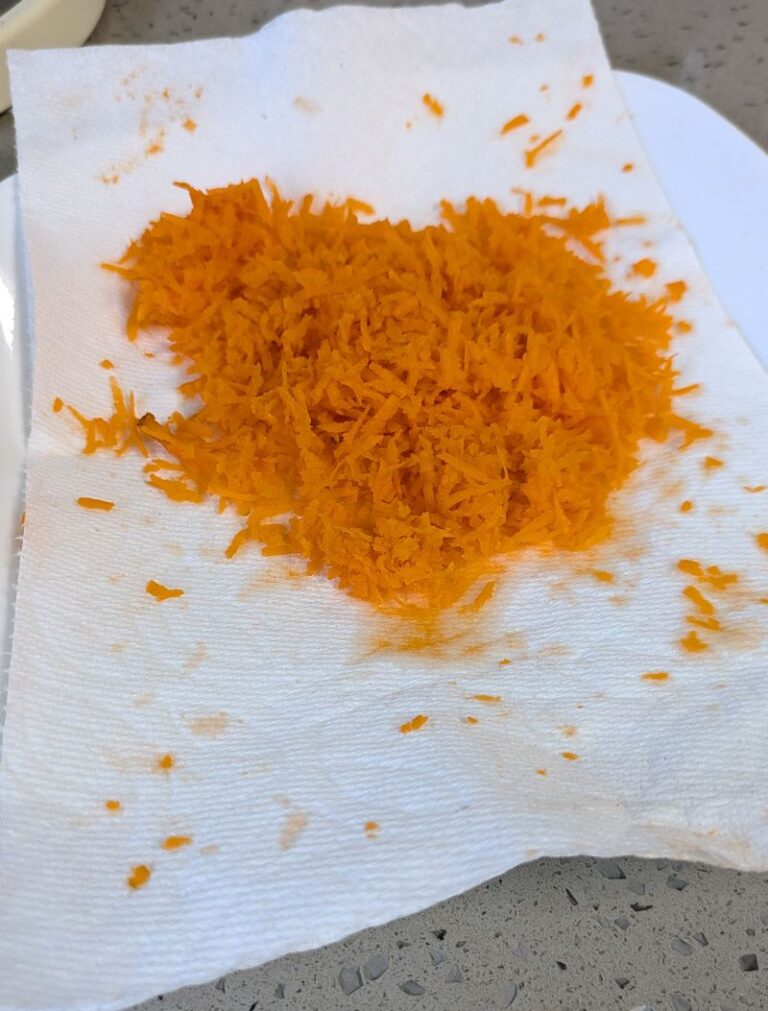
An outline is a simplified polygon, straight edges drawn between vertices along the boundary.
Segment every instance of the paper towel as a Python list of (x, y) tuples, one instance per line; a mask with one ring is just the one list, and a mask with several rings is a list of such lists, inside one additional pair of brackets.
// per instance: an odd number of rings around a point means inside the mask
[[(585, 0), (511, 1), (489, 7), (291, 12), (247, 39), (12, 55), (25, 233), (33, 281), (37, 355), (24, 541), (0, 782), (0, 1008), (114, 1008), (407, 914), (541, 854), (655, 854), (756, 868), (768, 867), (765, 604), (768, 564), (754, 537), (768, 526), (765, 495), (743, 491), (768, 482), (768, 380), (717, 302), (656, 183), (612, 80), (591, 11)], [(661, 264), (657, 276), (634, 286), (653, 294), (680, 277), (690, 285), (679, 311), (694, 327), (674, 348), (684, 381), (703, 384), (684, 409), (717, 432), (685, 453), (656, 447), (615, 502), (616, 537), (593, 554), (515, 558), (471, 633), (443, 654), (404, 654), (375, 647), (393, 634), (386, 621), (321, 578), (287, 579), (290, 562), (262, 559), (254, 548), (229, 561), (222, 555), (238, 523), (210, 507), (171, 503), (143, 483), (140, 459), (82, 455), (77, 425), (50, 407), (55, 396), (92, 414), (109, 410), (107, 377), (98, 362), (111, 358), (123, 387), (139, 391), (139, 407), (162, 415), (177, 404), (177, 376), (150, 339), (131, 346), (123, 337), (128, 294), (120, 280), (100, 269), (159, 212), (188, 206), (175, 179), (206, 187), (267, 174), (289, 195), (356, 196), (386, 215), (433, 221), (439, 200), (486, 194), (515, 209), (521, 187), (582, 202), (604, 193), (615, 215), (646, 214), (647, 225), (620, 229), (610, 241), (611, 268), (624, 284), (627, 263), (649, 254)], [(739, 573), (739, 584), (716, 598), (724, 629), (705, 654), (686, 654), (677, 643), (686, 630), (683, 556)], [(577, 100), (584, 107), (555, 149), (530, 170), (522, 158), (531, 133), (550, 134)], [(185, 589), (185, 597), (159, 604), (143, 591), (148, 578)], [(117, 505), (109, 515), (76, 507), (78, 495), (111, 499)], [(530, 116), (530, 128), (500, 138), (500, 126), (519, 112)], [(138, 864), (152, 870), (146, 887), (132, 891), (126, 879)], [(419, 712), (430, 716), (426, 728), (404, 736), (397, 728)], [(168, 835), (190, 836), (190, 844), (169, 852), (161, 847)], [(439, 120), (421, 102), (428, 91), (446, 108)], [(707, 471), (703, 454), (721, 457), (725, 466)], [(611, 570), (614, 584), (596, 581), (593, 569)], [(666, 682), (642, 679), (655, 670), (670, 673)]]

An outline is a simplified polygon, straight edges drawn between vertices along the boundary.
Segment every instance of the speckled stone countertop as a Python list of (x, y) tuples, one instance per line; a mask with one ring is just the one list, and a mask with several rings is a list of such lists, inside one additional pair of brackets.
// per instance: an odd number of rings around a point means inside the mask
[[(611, 861), (582, 858), (535, 861), (425, 912), (358, 935), (321, 950), (286, 957), (261, 968), (161, 997), (142, 1006), (141, 1011), (330, 1011), (374, 1009), (426, 1011), (597, 1011), (619, 1008), (629, 1011), (740, 1011), (744, 1008), (768, 1009), (768, 875), (744, 874), (699, 865), (621, 858)], [(729, 117), (761, 144), (768, 146), (768, 0), (596, 0), (597, 12), (614, 65), (658, 76), (693, 92)], [(294, 3), (278, 0), (110, 0), (91, 42), (163, 42), (250, 32)], [(0, 116), (0, 177), (13, 170), (12, 121)]]

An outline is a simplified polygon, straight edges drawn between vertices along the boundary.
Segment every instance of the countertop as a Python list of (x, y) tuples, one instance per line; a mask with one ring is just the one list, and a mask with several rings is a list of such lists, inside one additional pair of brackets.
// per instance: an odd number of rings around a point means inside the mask
[[(422, 1011), (488, 1011), (513, 1007), (514, 1011), (593, 1011), (620, 1008), (642, 1011), (738, 1011), (744, 1008), (768, 1009), (768, 875), (747, 874), (699, 865), (625, 858), (604, 860), (584, 858), (538, 860), (420, 914), (363, 933), (321, 950), (293, 955), (256, 969), (146, 1002), (141, 1011), (267, 1011), (336, 1011), (374, 1008)], [(594, 0), (613, 65), (657, 76), (695, 93), (731, 119), (758, 142), (768, 147), (768, 1), (762, 0)], [(251, 32), (293, 4), (279, 0), (110, 0), (90, 42), (94, 43), (167, 42)], [(0, 117), (0, 177), (14, 170), (11, 116)]]

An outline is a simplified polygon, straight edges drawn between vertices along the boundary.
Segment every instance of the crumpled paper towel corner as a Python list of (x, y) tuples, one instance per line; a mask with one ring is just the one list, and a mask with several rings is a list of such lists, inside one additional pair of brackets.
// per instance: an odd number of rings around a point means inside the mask
[[(538, 855), (631, 853), (695, 858), (752, 869), (768, 867), (765, 611), (755, 601), (768, 590), (768, 561), (753, 536), (768, 527), (764, 497), (743, 491), (768, 479), (768, 380), (719, 306), (657, 184), (618, 95), (587, 0), (511, 0), (483, 8), (337, 9), (286, 14), (245, 40), (11, 54), (24, 227), (34, 291), (36, 370), (26, 498), (27, 511), (0, 778), (0, 1009), (108, 1009), (327, 941), (426, 906)], [(82, 455), (77, 427), (49, 409), (55, 396), (93, 415), (109, 408), (103, 357), (113, 360), (121, 383), (159, 414), (176, 405), (174, 371), (125, 340), (126, 291), (99, 263), (114, 258), (161, 210), (184, 211), (188, 199), (173, 181), (208, 187), (269, 174), (287, 195), (358, 196), (383, 215), (433, 221), (439, 199), (486, 195), (516, 209), (521, 188), (584, 202), (603, 192), (615, 215), (646, 215), (645, 225), (618, 230), (609, 241), (609, 267), (625, 283), (626, 265), (653, 250), (659, 275), (636, 285), (652, 295), (680, 277), (689, 285), (679, 313), (694, 326), (675, 350), (683, 381), (703, 384), (685, 408), (717, 434), (685, 454), (656, 448), (616, 500), (617, 536), (589, 557), (522, 557), (512, 562), (472, 641), (450, 655), (408, 655), (372, 650), (382, 620), (320, 578), (286, 581), (279, 564), (250, 552), (229, 563), (222, 556), (237, 521), (206, 506), (174, 505), (144, 484), (137, 459)], [(686, 628), (681, 556), (740, 573), (737, 591), (718, 599), (724, 634), (702, 655), (678, 647)], [(522, 155), (530, 132), (548, 136), (577, 101), (583, 107), (552, 151), (529, 170)], [(186, 588), (185, 598), (159, 607), (142, 591), (148, 578)], [(108, 498), (118, 506), (108, 516), (76, 508), (78, 495)], [(521, 112), (531, 117), (531, 130), (500, 137), (500, 125)], [(430, 715), (424, 730), (403, 736), (397, 728), (418, 712)], [(133, 891), (126, 878), (140, 864), (152, 870), (147, 886)], [(160, 845), (169, 834), (189, 836), (190, 844), (170, 853)], [(440, 99), (446, 114), (435, 118), (421, 100), (426, 92)], [(613, 586), (591, 578), (592, 567), (614, 572)], [(726, 466), (705, 471), (703, 453), (721, 456)]]

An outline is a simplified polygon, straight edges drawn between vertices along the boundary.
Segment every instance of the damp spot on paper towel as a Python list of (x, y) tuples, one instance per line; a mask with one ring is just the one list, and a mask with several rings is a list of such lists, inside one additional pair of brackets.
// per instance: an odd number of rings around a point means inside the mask
[(152, 703), (155, 697), (154, 693), (145, 693), (136, 697), (133, 701), (134, 707), (139, 708), (143, 707)]
[(399, 726), (399, 731), (403, 734), (408, 734), (415, 731), (421, 730), (428, 722), (429, 717), (422, 714), (418, 714), (408, 721)]
[(194, 735), (211, 739), (218, 737), (226, 731), (230, 724), (230, 718), (227, 712), (221, 711), (215, 714), (196, 717), (187, 721), (191, 731)]
[(169, 753), (166, 753), (156, 759), (155, 766), (156, 771), (168, 774), (175, 767), (175, 760), (173, 755)]
[(281, 849), (288, 850), (294, 846), (308, 825), (308, 817), (302, 811), (294, 811), (287, 814), (282, 825), (280, 833), (279, 842)]
[(439, 100), (429, 93), (424, 93), (421, 99), (422, 103), (431, 115), (437, 118), (443, 118), (445, 111), (443, 104)]
[(572, 738), (576, 735), (577, 731), (576, 727), (572, 725), (566, 725), (558, 728), (560, 732), (564, 737), (568, 738)]
[(111, 644), (109, 648), (110, 653), (114, 654), (118, 654), (124, 652), (126, 648), (127, 644), (121, 641), (116, 641)]
[(380, 828), (379, 822), (374, 821), (366, 821), (363, 826), (365, 834), (369, 838), (374, 838), (378, 835)]
[(196, 643), (195, 647), (190, 654), (184, 664), (183, 669), (185, 673), (190, 673), (198, 668), (205, 662), (208, 657), (208, 649), (205, 642), (201, 641)]
[(143, 888), (148, 882), (151, 876), (152, 871), (147, 865), (143, 864), (133, 866), (126, 880), (127, 885), (130, 889), (137, 890)]
[(170, 835), (165, 838), (161, 844), (161, 848), (167, 851), (172, 851), (189, 846), (192, 842), (192, 837), (188, 835)]
[(115, 799), (109, 799), (104, 802), (104, 806), (107, 811), (111, 813), (119, 813), (122, 809), (122, 805), (120, 801)]
[(309, 114), (315, 114), (321, 111), (320, 106), (314, 101), (308, 97), (299, 95), (293, 99), (292, 103), (295, 108)]

